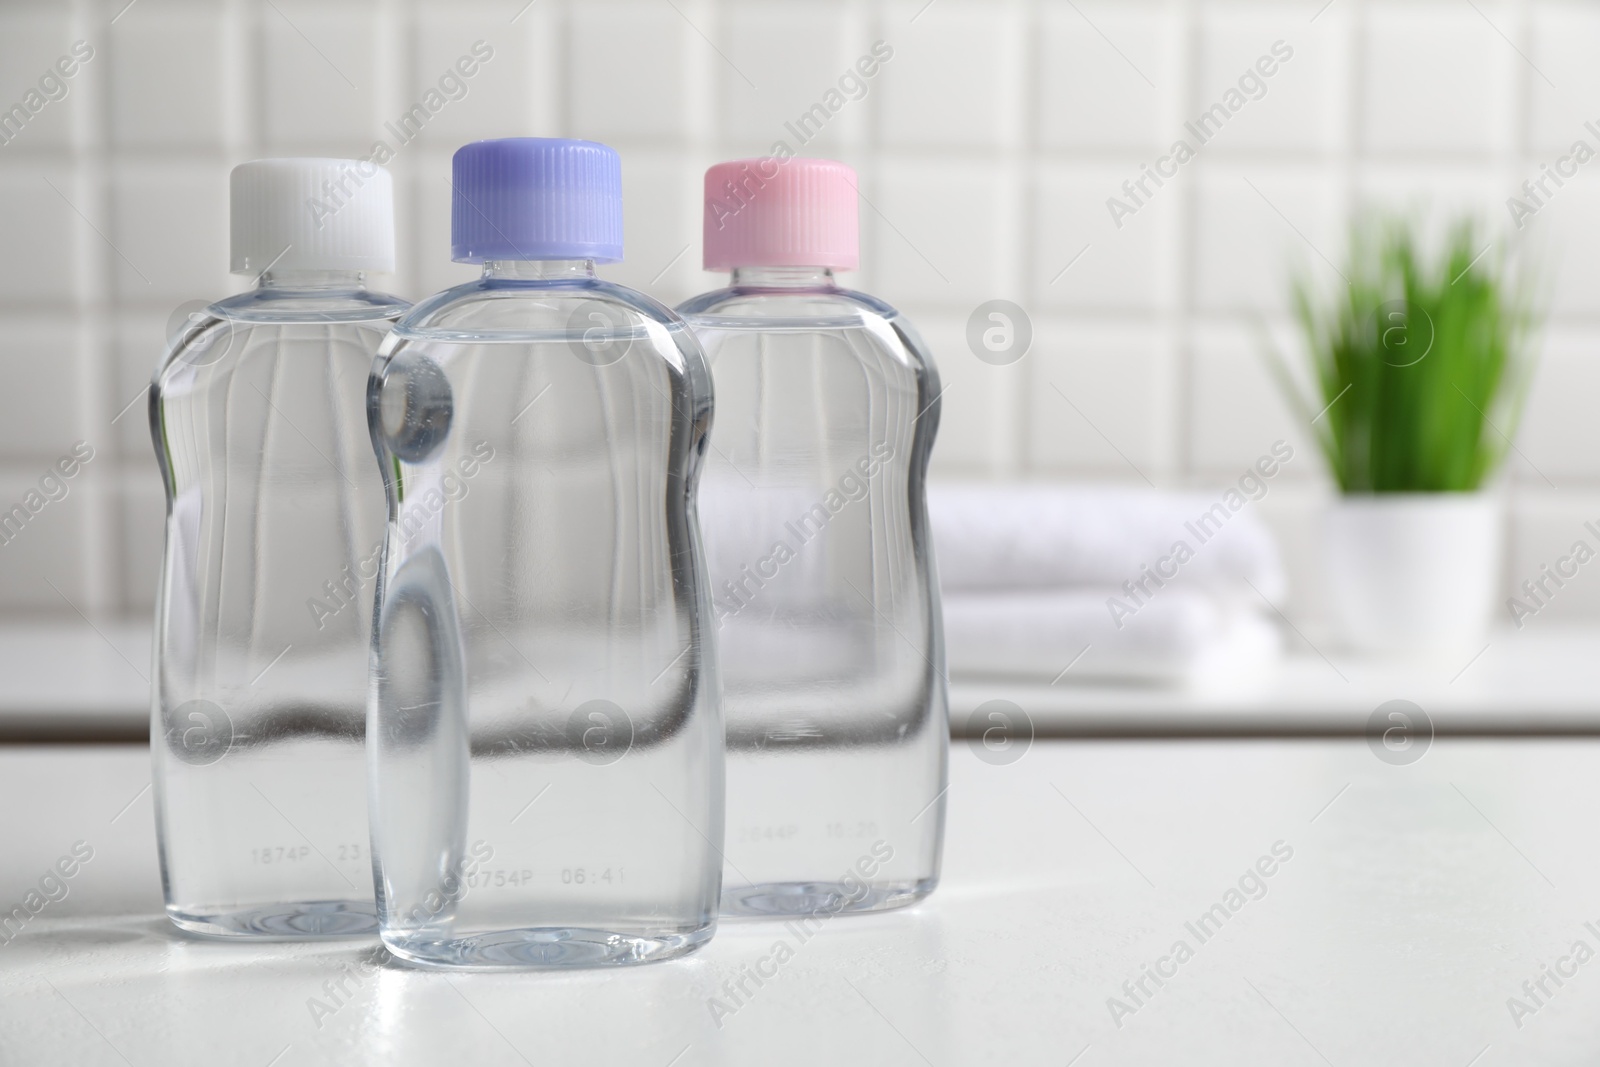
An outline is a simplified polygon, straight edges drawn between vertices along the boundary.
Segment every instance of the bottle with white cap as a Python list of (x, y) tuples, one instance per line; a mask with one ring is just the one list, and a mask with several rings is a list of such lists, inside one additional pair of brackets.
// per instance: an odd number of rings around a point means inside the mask
[(679, 305), (710, 362), (718, 409), (699, 498), (724, 681), (728, 821), (722, 911), (727, 916), (820, 916), (903, 907), (932, 892), (940, 874), (947, 764), (947, 687), (939, 595), (924, 497), (925, 473), (939, 418), (940, 381), (930, 354), (906, 319), (883, 301), (840, 285), (834, 275), (859, 263), (856, 173), (840, 161), (776, 156), (715, 164), (705, 175), (704, 267), (731, 272), (730, 285)]
[(376, 927), (365, 797), (364, 735), (373, 596), (385, 522), (384, 485), (373, 461), (365, 412), (367, 379), (375, 352), (407, 302), (367, 289), (364, 276), (395, 269), (391, 176), (371, 162), (335, 159), (270, 159), (242, 164), (231, 172), (231, 271), (255, 278), (254, 288), (178, 318), (148, 393), (152, 436), (167, 495), (165, 550), (157, 603), (152, 692), (153, 781), (167, 915), (185, 932), (224, 938), (291, 939), (370, 935)]

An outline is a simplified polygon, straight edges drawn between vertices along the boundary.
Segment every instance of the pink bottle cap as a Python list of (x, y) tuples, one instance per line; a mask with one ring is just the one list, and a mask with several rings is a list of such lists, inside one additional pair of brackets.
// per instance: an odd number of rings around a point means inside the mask
[(856, 171), (844, 163), (821, 159), (764, 157), (720, 163), (709, 168), (705, 176), (704, 267), (709, 270), (730, 270), (736, 267), (779, 266), (811, 266), (853, 271), (860, 261)]

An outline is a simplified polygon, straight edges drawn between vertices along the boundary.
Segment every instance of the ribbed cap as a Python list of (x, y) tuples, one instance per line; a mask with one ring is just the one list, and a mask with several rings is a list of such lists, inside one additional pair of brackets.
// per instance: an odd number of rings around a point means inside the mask
[(379, 165), (363, 160), (319, 158), (286, 158), (251, 161), (235, 167), (230, 176), (231, 224), (231, 272), (256, 275), (267, 269), (354, 270), (383, 273), (394, 271), (395, 245), (392, 183), (390, 174)]
[(452, 257), (457, 262), (478, 263), (488, 260), (592, 259), (599, 262), (614, 262), (622, 259), (621, 167), (617, 152), (606, 145), (582, 140), (535, 138), (508, 138), (471, 143), (456, 151), (453, 160)]
[(768, 157), (719, 163), (708, 170), (705, 177), (704, 268), (721, 271), (746, 266), (813, 266), (849, 270), (858, 266), (859, 245), (856, 173), (848, 165), (830, 160)]

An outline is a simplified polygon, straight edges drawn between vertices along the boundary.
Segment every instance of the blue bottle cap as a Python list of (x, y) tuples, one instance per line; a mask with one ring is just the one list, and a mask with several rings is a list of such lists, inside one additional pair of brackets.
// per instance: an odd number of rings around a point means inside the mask
[(452, 258), (457, 262), (480, 263), (489, 260), (591, 259), (600, 262), (614, 262), (622, 259), (622, 217), (620, 159), (614, 148), (584, 140), (545, 138), (505, 138), (471, 143), (460, 148), (453, 157)]

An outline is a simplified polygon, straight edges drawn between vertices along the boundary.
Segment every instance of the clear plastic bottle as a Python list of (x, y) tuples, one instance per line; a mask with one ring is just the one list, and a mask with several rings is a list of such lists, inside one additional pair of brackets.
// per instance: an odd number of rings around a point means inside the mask
[(279, 159), (245, 163), (231, 173), (232, 270), (259, 276), (256, 287), (188, 317), (152, 378), (149, 409), (154, 444), (167, 492), (166, 544), (157, 608), (152, 695), (153, 783), (167, 915), (184, 931), (219, 937), (292, 938), (369, 935), (376, 930), (363, 761), (371, 603), (384, 521), (382, 482), (370, 454), (365, 413), (365, 380), (380, 341), (408, 305), (365, 288), (363, 273), (394, 270), (391, 177), (370, 163), (324, 159)]
[(732, 271), (731, 286), (693, 298), (679, 308), (700, 340), (712, 369), (719, 407), (700, 498), (723, 672), (727, 749), (728, 817), (722, 910), (725, 915), (782, 915), (881, 910), (913, 903), (935, 887), (940, 869), (947, 765), (947, 689), (938, 588), (924, 500), (924, 477), (939, 417), (939, 382), (932, 359), (908, 323), (884, 302), (837, 286), (832, 270), (857, 266), (856, 175), (844, 164), (820, 160), (767, 158), (719, 164), (706, 173), (705, 267)]
[(467, 145), (454, 156), (453, 258), (483, 265), (483, 277), (420, 302), (389, 337), (372, 371), (368, 412), (389, 495), (389, 527), (375, 633), (369, 764), (382, 939), (395, 955), (421, 965), (476, 968), (627, 964), (673, 957), (700, 946), (715, 931), (723, 815), (722, 723), (694, 494), (711, 414), (710, 382), (700, 349), (677, 314), (640, 293), (598, 279), (593, 264), (621, 259), (620, 165), (615, 151), (594, 142), (515, 138)]

